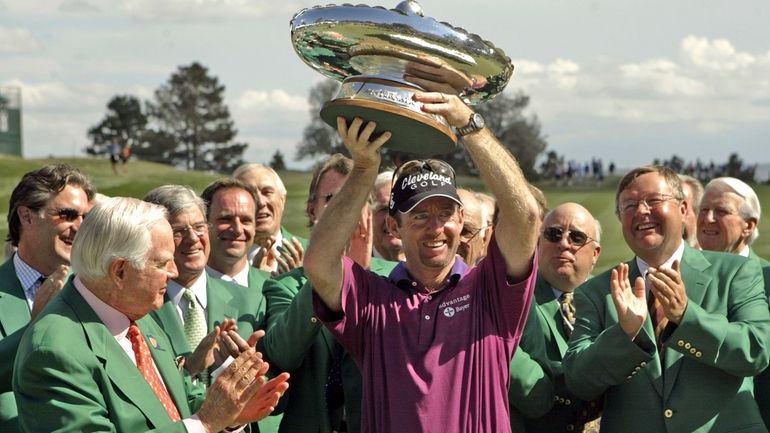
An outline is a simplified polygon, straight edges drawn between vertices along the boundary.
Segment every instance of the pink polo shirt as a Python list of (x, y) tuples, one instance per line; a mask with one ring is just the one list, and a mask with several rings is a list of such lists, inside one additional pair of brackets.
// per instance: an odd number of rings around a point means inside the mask
[(362, 433), (414, 432), (463, 433), (510, 433), (508, 401), (509, 364), (519, 341), (527, 317), (537, 273), (536, 257), (529, 276), (520, 283), (508, 284), (504, 260), (493, 237), (486, 259), (471, 269), (458, 257), (442, 290), (430, 294), (418, 283), (412, 281), (402, 263), (393, 270), (388, 279), (369, 272), (345, 257), (342, 293), (342, 314), (333, 313), (316, 295), (314, 302), (315, 312), (353, 357), (361, 369), (363, 378)]

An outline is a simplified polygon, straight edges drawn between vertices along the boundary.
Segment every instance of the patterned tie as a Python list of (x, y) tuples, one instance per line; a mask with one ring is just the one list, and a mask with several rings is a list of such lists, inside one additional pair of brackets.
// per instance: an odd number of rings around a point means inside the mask
[(171, 420), (175, 422), (181, 420), (180, 415), (175, 405), (161, 379), (156, 372), (150, 352), (146, 342), (139, 328), (134, 321), (131, 321), (128, 331), (127, 336), (131, 342), (135, 357), (137, 367), (146, 380), (157, 397), (166, 410)]
[(207, 335), (207, 328), (205, 316), (203, 309), (194, 293), (191, 289), (185, 288), (183, 292), (183, 296), (188, 301), (187, 309), (184, 315), (184, 330), (185, 336), (190, 348), (193, 352), (200, 342)]
[(575, 322), (575, 316), (576, 310), (573, 301), (573, 292), (563, 292), (559, 298), (564, 330), (568, 340), (571, 336), (572, 332)]
[(34, 301), (35, 296), (38, 289), (45, 281), (48, 278), (42, 274), (29, 288), (28, 290), (30, 298)]

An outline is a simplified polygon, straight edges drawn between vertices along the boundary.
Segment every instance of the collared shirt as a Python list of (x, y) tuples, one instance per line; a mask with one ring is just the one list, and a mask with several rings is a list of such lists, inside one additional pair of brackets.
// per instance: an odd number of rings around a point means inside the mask
[(242, 270), (237, 273), (233, 276), (227, 275), (212, 268), (207, 265), (206, 268), (206, 273), (213, 278), (220, 279), (226, 281), (233, 282), (244, 287), (248, 287), (249, 264), (247, 263)]
[(738, 255), (745, 257), (749, 257), (750, 253), (750, 247), (749, 245), (745, 245), (743, 249), (739, 252), (738, 251)]
[[(283, 235), (280, 229), (277, 234), (274, 242), (271, 247), (271, 249), (276, 257), (280, 256), (280, 252), (278, 248), (282, 246), (283, 240)], [(255, 258), (262, 249), (262, 247), (255, 244), (251, 248), (248, 254), (248, 259), (249, 265), (253, 263)], [(272, 270), (277, 272), (277, 263), (275, 263)]]
[(458, 258), (440, 291), (431, 292), (410, 277), (403, 262), (396, 266), (387, 279), (367, 271), (345, 257), (342, 289), (342, 313), (334, 313), (314, 294), (314, 310), (363, 370), (362, 432), (422, 431), (498, 433), (510, 432), (508, 398), (509, 364), (522, 333), (536, 281), (537, 267), (535, 256), (530, 275), (522, 282), (511, 284), (507, 283), (505, 262), (494, 238), (485, 257), (476, 267), (470, 268)]
[[(74, 286), (87, 303), (93, 310), (129, 358), (134, 365), (136, 365), (136, 360), (131, 341), (127, 336), (128, 329), (130, 325), (130, 319), (122, 313), (100, 299), (87, 288), (85, 286), (77, 275), (73, 280)], [(182, 420), (188, 432), (193, 433), (205, 433), (205, 428), (196, 414)], [(163, 383), (163, 377), (152, 359), (156, 373)]]
[(21, 259), (18, 253), (13, 254), (13, 262), (17, 276), (23, 289), (30, 310), (32, 310), (34, 302), (34, 295), (31, 288), (36, 284), (39, 279), (46, 276), (37, 271)]
[[(681, 262), (683, 256), (684, 248), (684, 242), (680, 242), (678, 247), (670, 258), (660, 266), (657, 268), (672, 268), (673, 262), (677, 261)], [(648, 270), (651, 266), (643, 260), (637, 256), (636, 260), (640, 273), (644, 278), (646, 287), (647, 293), (649, 293), (650, 287), (649, 281), (647, 277)], [(633, 285), (633, 282), (630, 283)]]
[[(188, 301), (184, 298), (183, 293), (185, 288), (183, 287), (175, 281), (169, 281), (167, 288), (167, 293), (179, 316), (183, 325), (184, 323), (184, 318), (188, 305)], [(205, 317), (208, 317), (207, 312), (207, 298), (206, 275), (205, 270), (192, 284), (189, 288), (194, 292), (204, 312)]]

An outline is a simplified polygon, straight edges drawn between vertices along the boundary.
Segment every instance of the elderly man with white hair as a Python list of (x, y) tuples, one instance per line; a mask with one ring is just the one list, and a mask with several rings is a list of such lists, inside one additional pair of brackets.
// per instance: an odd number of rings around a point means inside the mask
[[(707, 250), (722, 251), (741, 255), (760, 262), (765, 280), (765, 292), (770, 298), (770, 262), (758, 256), (750, 247), (759, 235), (758, 227), (761, 214), (760, 202), (754, 190), (743, 181), (730, 177), (721, 177), (713, 180), (706, 185), (703, 197), (700, 203), (700, 211), (698, 217), (698, 239), (702, 248)], [(770, 371), (766, 370), (755, 378), (755, 396), (766, 426), (770, 429)]]
[(113, 198), (98, 204), (83, 222), (72, 246), (71, 263), (76, 275), (30, 326), (22, 338), (15, 364), (13, 384), (19, 411), (19, 427), (25, 432), (94, 431), (127, 432), (217, 432), (229, 427), (260, 419), (270, 413), (287, 385), (288, 375), (284, 374), (266, 384), (264, 378), (268, 366), (253, 348), (244, 351), (218, 377), (203, 398), (177, 368), (168, 338), (147, 314), (162, 306), (167, 285), (178, 273), (174, 260), (174, 236), (163, 207), (127, 198)]

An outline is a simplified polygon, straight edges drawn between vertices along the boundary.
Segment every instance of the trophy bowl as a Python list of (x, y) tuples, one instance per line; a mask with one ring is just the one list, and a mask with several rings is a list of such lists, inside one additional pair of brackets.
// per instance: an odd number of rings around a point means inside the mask
[(457, 138), (444, 117), (422, 112), (420, 104), (413, 100), (414, 93), (424, 89), (405, 80), (404, 75), (408, 73), (446, 85), (471, 105), (493, 98), (505, 88), (513, 71), (513, 65), (503, 51), (477, 35), (425, 16), (419, 4), (412, 0), (400, 2), (394, 9), (347, 4), (312, 7), (299, 12), (291, 19), (291, 35), (293, 47), (300, 58), (312, 68), (326, 76), (342, 82), (338, 94), (324, 105), (320, 114), (325, 123), (336, 128), (336, 117), (341, 116), (350, 121), (356, 117), (378, 123), (375, 135), (389, 130), (393, 135), (385, 146), (394, 150), (427, 156), (449, 153), (457, 149)]

